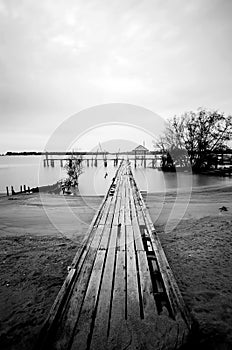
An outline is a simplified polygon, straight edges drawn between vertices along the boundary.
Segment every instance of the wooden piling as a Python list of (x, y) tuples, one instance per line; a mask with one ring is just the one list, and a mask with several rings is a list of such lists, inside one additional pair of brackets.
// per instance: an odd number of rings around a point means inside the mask
[(7, 196), (9, 196), (9, 189), (7, 185), (6, 188)]
[(22, 192), (22, 185), (20, 185), (20, 192)]
[(13, 186), (11, 186), (11, 192), (13, 196), (15, 193)]
[(47, 166), (49, 166), (49, 164), (48, 153), (46, 151), (46, 156), (45, 154)]
[(24, 192), (26, 192), (26, 185), (24, 185)]

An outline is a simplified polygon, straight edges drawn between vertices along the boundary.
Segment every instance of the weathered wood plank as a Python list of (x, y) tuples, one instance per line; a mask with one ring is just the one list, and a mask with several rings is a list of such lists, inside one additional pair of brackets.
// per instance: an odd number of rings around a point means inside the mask
[(154, 319), (154, 314), (158, 314), (156, 305), (155, 300), (153, 294), (153, 289), (149, 268), (146, 253), (145, 251), (137, 251), (138, 262), (140, 281), (141, 294), (142, 298), (143, 317), (148, 320)]
[(96, 258), (92, 272), (90, 278), (84, 300), (81, 310), (80, 316), (77, 322), (72, 339), (72, 344), (70, 350), (77, 350), (75, 349), (83, 350), (87, 350), (88, 340), (91, 339), (92, 331), (91, 327), (94, 321), (93, 319), (96, 307), (97, 299), (100, 287), (101, 278), (103, 271), (104, 262), (106, 254), (106, 250), (98, 250)]
[(133, 319), (139, 320), (140, 318), (140, 310), (139, 289), (137, 275), (137, 271), (135, 254), (134, 243), (134, 239), (132, 226), (126, 226), (126, 257), (127, 279), (127, 318), (135, 320)]
[(63, 349), (67, 348), (74, 331), (77, 319), (78, 319), (82, 304), (84, 299), (94, 262), (96, 257), (98, 244), (100, 243), (102, 233), (104, 226), (99, 226), (96, 231), (94, 239), (94, 243), (96, 248), (90, 248), (87, 254), (80, 272), (78, 277), (75, 282), (75, 286), (74, 287), (68, 304), (64, 314), (57, 330), (56, 335), (54, 341), (55, 349)]
[(128, 177), (126, 177), (124, 186), (125, 188), (125, 224), (127, 225), (131, 225), (131, 214), (129, 202), (130, 198), (129, 193), (129, 185), (130, 187)]
[(99, 223), (100, 225), (104, 225), (106, 223), (109, 212), (109, 209), (112, 201), (112, 197), (109, 196), (107, 199), (103, 213), (103, 215), (102, 215)]
[(117, 251), (116, 262), (115, 277), (113, 294), (112, 301), (112, 307), (110, 323), (109, 334), (107, 345), (107, 349), (111, 350), (112, 349), (120, 349), (118, 350), (126, 349), (127, 345), (130, 344), (131, 337), (127, 327), (125, 318), (126, 310), (126, 282), (125, 251)]
[(116, 194), (116, 204), (113, 220), (112, 224), (114, 225), (118, 225), (119, 223), (119, 216), (121, 204), (121, 185)]
[(102, 237), (100, 242), (99, 247), (98, 249), (102, 250), (106, 250), (108, 248), (108, 244), (110, 239), (111, 231), (111, 226), (109, 224), (105, 224), (103, 230), (103, 232)]
[(117, 231), (117, 226), (113, 226), (110, 240), (109, 245), (103, 277), (97, 310), (94, 326), (90, 349), (94, 350), (97, 349), (105, 349), (107, 344), (108, 331), (111, 312), (112, 297), (113, 289), (112, 291), (114, 280), (114, 274), (116, 253)]
[(122, 180), (121, 189), (122, 187), (121, 192), (121, 206), (119, 212), (119, 217), (118, 222), (119, 224), (123, 224), (125, 221), (125, 194), (124, 181), (124, 177)]
[(119, 208), (117, 212), (116, 211), (116, 210), (118, 202), (118, 195), (120, 188), (120, 184), (119, 182), (115, 188), (115, 193), (114, 193), (110, 208), (109, 209), (109, 214), (107, 219), (107, 223), (112, 226), (115, 219), (116, 217), (117, 219), (115, 220), (119, 220), (118, 219)]
[(139, 226), (137, 214), (136, 212), (134, 199), (132, 196), (132, 192), (130, 195), (130, 201), (132, 216), (132, 222), (134, 234), (135, 244), (137, 252), (139, 250), (144, 251), (144, 245), (143, 245), (141, 232)]

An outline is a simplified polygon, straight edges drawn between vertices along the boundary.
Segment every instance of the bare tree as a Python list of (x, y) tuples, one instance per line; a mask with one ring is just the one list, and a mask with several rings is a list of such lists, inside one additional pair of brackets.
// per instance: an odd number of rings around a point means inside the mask
[(171, 154), (174, 165), (186, 165), (189, 161), (194, 171), (199, 171), (203, 168), (212, 165), (213, 161), (212, 161), (214, 153), (226, 148), (228, 141), (231, 140), (232, 134), (232, 116), (225, 116), (224, 114), (217, 111), (209, 111), (201, 108), (196, 112), (187, 112), (179, 117), (175, 116), (168, 121), (164, 132), (156, 142), (156, 146), (165, 153), (169, 152)]
[(78, 181), (79, 177), (83, 172), (83, 167), (82, 160), (83, 160), (81, 155), (77, 156), (72, 155), (70, 159), (67, 160), (65, 165), (64, 168), (66, 169), (68, 177), (62, 181), (62, 185), (63, 193), (66, 189), (67, 190), (69, 191), (72, 187), (77, 188), (78, 186)]

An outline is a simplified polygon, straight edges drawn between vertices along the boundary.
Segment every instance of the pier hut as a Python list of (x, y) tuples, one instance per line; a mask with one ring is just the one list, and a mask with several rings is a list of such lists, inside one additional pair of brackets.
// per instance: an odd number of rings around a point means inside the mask
[(143, 145), (139, 145), (134, 149), (132, 150), (132, 154), (134, 154), (135, 166), (136, 168), (139, 163), (145, 167), (146, 167), (146, 157), (149, 153), (149, 150)]

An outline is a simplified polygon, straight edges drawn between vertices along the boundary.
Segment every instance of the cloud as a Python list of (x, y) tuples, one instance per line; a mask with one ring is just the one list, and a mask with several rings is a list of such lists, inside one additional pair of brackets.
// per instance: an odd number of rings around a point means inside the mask
[(231, 113), (230, 92), (232, 88), (231, 73), (232, 52), (230, 43), (232, 4), (230, 0), (192, 0), (187, 2), (183, 0), (163, 1), (159, 0), (151, 1), (119, 1), (111, 2), (104, 0), (100, 2), (95, 0), (63, 1), (45, 0), (37, 2), (28, 0), (17, 0), (6, 1), (0, 0), (0, 71), (1, 75), (0, 88), (0, 116), (2, 123), (2, 133), (9, 122), (14, 125), (17, 132), (17, 120), (26, 124), (40, 123), (44, 120), (44, 135), (71, 113), (95, 104), (114, 102), (125, 102), (143, 105), (164, 116), (177, 113), (203, 105), (213, 106)]

